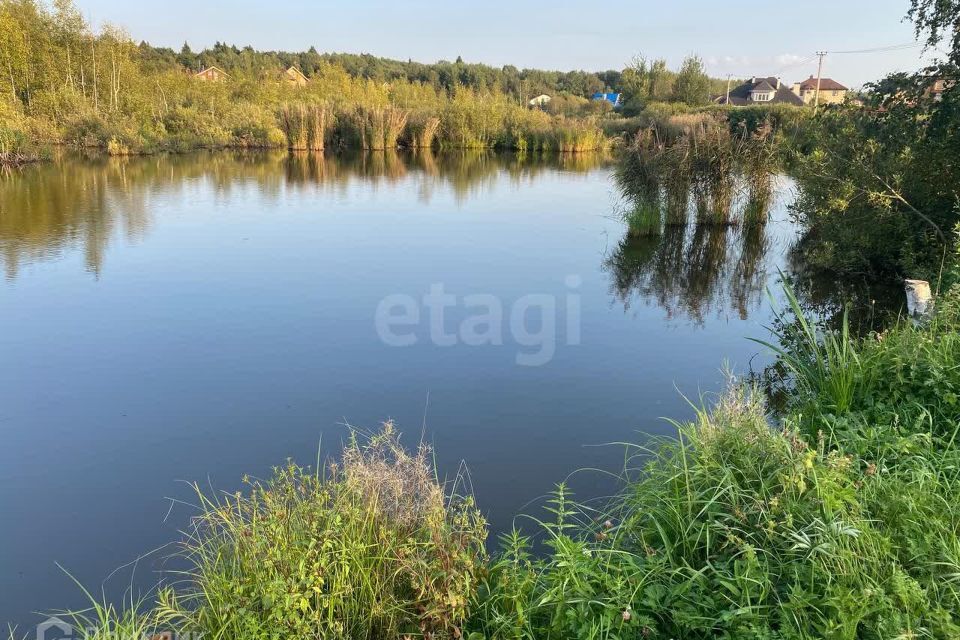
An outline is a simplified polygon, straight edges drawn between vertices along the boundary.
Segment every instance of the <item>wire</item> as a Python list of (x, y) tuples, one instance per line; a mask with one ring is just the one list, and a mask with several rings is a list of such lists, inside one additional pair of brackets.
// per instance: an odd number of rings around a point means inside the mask
[(831, 55), (842, 54), (852, 54), (875, 53), (893, 51), (904, 50), (913, 48), (917, 48), (925, 46), (923, 43), (912, 42), (910, 43), (865, 49), (856, 50), (834, 51), (826, 52)]
[(797, 61), (786, 64), (776, 70), (776, 73), (780, 73), (788, 69), (795, 67), (804, 65), (810, 63), (815, 60), (816, 56), (811, 56)]

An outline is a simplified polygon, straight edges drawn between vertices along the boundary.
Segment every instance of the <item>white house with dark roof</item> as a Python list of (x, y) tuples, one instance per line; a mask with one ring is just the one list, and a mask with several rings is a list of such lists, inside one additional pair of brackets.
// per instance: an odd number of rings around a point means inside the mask
[(719, 96), (714, 100), (718, 104), (729, 104), (733, 106), (747, 106), (755, 104), (787, 104), (800, 106), (804, 104), (802, 99), (776, 77), (754, 77), (749, 80), (731, 89), (729, 93), (729, 103), (727, 94)]

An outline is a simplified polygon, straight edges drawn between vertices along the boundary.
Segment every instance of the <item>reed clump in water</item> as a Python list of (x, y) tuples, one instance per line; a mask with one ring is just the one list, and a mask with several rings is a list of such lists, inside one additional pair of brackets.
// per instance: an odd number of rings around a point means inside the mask
[(299, 150), (320, 151), (324, 150), (327, 131), (331, 127), (333, 119), (331, 110), (325, 105), (286, 104), (281, 108), (279, 119), (281, 128), (287, 141), (288, 150)]
[(622, 213), (622, 218), (628, 225), (629, 233), (636, 237), (662, 234), (663, 212), (662, 192), (660, 178), (656, 165), (648, 160), (648, 155), (654, 152), (660, 144), (655, 130), (647, 129), (639, 133), (632, 150), (625, 154), (614, 174), (621, 195), (632, 204)]
[(689, 141), (692, 182), (698, 222), (721, 225), (730, 224), (733, 194), (737, 146), (725, 124), (713, 120), (702, 122), (685, 135)]
[(409, 116), (409, 111), (391, 106), (359, 106), (353, 112), (352, 117), (359, 139), (361, 148), (368, 150), (375, 150), (396, 149), (401, 135), (406, 127)]
[(768, 121), (758, 128), (745, 142), (740, 155), (742, 171), (745, 185), (745, 202), (741, 219), (744, 226), (762, 225), (766, 223), (773, 198), (774, 178), (773, 170), (776, 166), (776, 149), (773, 139), (771, 126)]
[(422, 112), (410, 114), (407, 120), (406, 129), (404, 137), (406, 146), (417, 149), (429, 149), (433, 147), (435, 141), (441, 125), (441, 121), (439, 117)]
[(665, 221), (667, 225), (676, 226), (682, 226), (688, 224), (691, 193), (694, 177), (689, 138), (684, 137), (672, 146), (664, 148), (658, 155), (655, 164), (659, 172), (664, 191), (665, 211)]
[(638, 201), (634, 206), (623, 213), (623, 218), (628, 226), (629, 234), (634, 237), (657, 236), (661, 234), (663, 229), (663, 217), (659, 201), (653, 200)]
[[(734, 213), (734, 201), (738, 191), (738, 177), (743, 176), (746, 205), (742, 217), (746, 224), (763, 224), (772, 199), (773, 187), (772, 178), (775, 168), (775, 147), (769, 124), (748, 135), (745, 130), (733, 135), (727, 122), (706, 114), (692, 114), (684, 117), (673, 117), (639, 132), (621, 161), (616, 175), (623, 193), (635, 201), (637, 212), (658, 201), (666, 225), (688, 225), (692, 200), (697, 224), (728, 225), (739, 222)], [(656, 185), (657, 199), (651, 198), (651, 185)]]

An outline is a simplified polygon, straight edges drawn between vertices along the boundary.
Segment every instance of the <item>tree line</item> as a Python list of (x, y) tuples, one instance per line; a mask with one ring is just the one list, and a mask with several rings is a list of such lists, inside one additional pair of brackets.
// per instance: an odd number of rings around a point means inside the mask
[[(430, 121), (437, 134), (430, 137), (440, 146), (495, 147), (521, 149), (591, 149), (605, 146), (601, 129), (620, 116), (608, 102), (589, 99), (597, 90), (624, 93), (627, 115), (652, 101), (706, 104), (711, 82), (698, 59), (690, 57), (677, 72), (660, 59), (645, 68), (633, 63), (625, 71), (549, 71), (468, 63), (459, 58), (430, 64), (386, 59), (364, 54), (262, 51), (220, 43), (196, 53), (185, 43), (180, 52), (136, 41), (121, 28), (109, 25), (94, 31), (70, 0), (0, 0), (0, 151), (14, 151), (31, 142), (52, 142), (104, 147), (115, 153), (183, 150), (199, 147), (267, 147), (284, 145), (283, 114), (287, 105), (313, 105), (332, 115), (323, 129), (336, 139), (323, 143), (348, 144), (351, 139), (364, 139), (358, 124), (374, 110), (380, 119), (396, 107), (411, 126), (395, 138), (401, 143), (418, 135), (411, 129)], [(201, 82), (192, 77), (199, 69), (217, 65), (231, 76), (227, 82)], [(282, 83), (281, 72), (290, 65), (299, 68), (310, 80), (304, 88)], [(544, 92), (554, 98), (542, 109), (529, 109), (527, 100)]]

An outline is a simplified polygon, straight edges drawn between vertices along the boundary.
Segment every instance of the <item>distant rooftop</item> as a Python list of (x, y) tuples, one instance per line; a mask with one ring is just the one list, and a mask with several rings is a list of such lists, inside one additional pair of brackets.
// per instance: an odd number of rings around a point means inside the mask
[[(830, 78), (820, 78), (820, 91), (829, 91), (834, 90), (845, 91), (849, 90), (849, 88)], [(799, 84), (801, 90), (817, 90), (817, 79), (811, 75), (808, 79), (801, 82)]]

